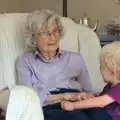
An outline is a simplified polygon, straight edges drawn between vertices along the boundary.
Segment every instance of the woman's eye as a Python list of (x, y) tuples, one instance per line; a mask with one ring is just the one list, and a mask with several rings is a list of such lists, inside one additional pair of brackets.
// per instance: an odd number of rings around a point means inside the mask
[(50, 32), (42, 32), (41, 36), (42, 35), (47, 36), (50, 36)]

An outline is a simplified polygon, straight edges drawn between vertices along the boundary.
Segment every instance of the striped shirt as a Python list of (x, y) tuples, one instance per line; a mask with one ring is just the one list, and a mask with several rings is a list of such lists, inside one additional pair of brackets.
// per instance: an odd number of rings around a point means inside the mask
[(119, 83), (113, 87), (111, 87), (111, 84), (107, 84), (104, 88), (102, 94), (106, 94), (110, 97), (116, 101), (110, 104), (105, 107), (108, 113), (112, 116), (112, 120), (120, 120), (120, 83)]

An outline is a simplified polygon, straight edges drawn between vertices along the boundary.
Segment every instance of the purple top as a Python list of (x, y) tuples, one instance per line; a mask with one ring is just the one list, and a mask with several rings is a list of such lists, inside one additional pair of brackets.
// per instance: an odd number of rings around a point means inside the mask
[(112, 117), (112, 120), (120, 120), (120, 83), (119, 83), (113, 87), (111, 87), (111, 84), (107, 84), (104, 89), (102, 94), (106, 94), (110, 97), (116, 101), (110, 104), (105, 107), (108, 112)]
[(17, 64), (18, 80), (18, 84), (27, 86), (35, 89), (39, 95), (41, 100), (41, 104), (43, 105), (46, 98), (47, 94), (50, 94), (50, 91), (56, 90), (59, 88), (66, 88), (77, 89), (81, 91), (92, 92), (92, 83), (89, 76), (88, 71), (84, 62), (80, 54), (78, 53), (70, 52), (66, 51), (62, 51), (57, 55), (50, 60), (49, 61), (45, 60), (37, 51), (35, 52), (29, 52), (20, 57)]

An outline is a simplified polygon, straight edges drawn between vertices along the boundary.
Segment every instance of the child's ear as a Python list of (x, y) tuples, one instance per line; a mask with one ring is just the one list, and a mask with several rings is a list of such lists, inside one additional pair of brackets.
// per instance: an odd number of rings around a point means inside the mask
[(114, 69), (111, 75), (115, 77), (117, 78), (115, 79), (120, 79), (120, 69)]
[(117, 75), (120, 74), (120, 69), (113, 69), (112, 72), (113, 75)]
[(117, 69), (113, 69), (112, 68), (111, 73), (112, 76), (116, 75), (117, 71)]

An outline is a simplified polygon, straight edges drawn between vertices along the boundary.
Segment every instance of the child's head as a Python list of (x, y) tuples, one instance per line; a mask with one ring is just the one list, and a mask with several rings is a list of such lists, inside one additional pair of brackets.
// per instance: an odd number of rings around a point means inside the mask
[(106, 83), (114, 83), (119, 81), (120, 79), (120, 42), (114, 42), (112, 43), (107, 45), (102, 48), (100, 55), (100, 70), (104, 80)]

